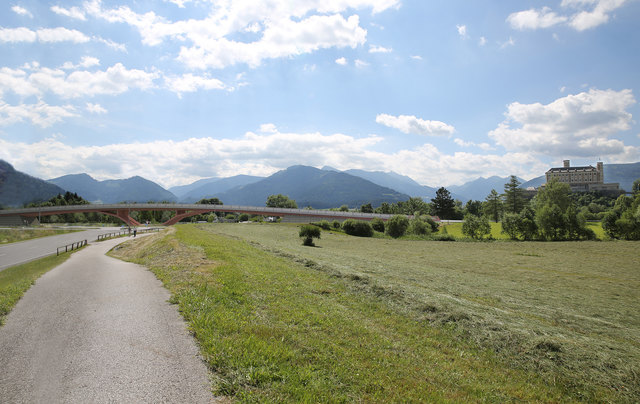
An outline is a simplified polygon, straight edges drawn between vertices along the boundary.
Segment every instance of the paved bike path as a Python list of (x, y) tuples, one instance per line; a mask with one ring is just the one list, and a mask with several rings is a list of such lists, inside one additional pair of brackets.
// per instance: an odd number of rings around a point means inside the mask
[(72, 256), (63, 264), (42, 276), (22, 298), (7, 317), (5, 325), (0, 328), (0, 401), (9, 403), (18, 402), (50, 403), (61, 402), (155, 402), (197, 403), (214, 401), (206, 367), (199, 357), (197, 347), (176, 307), (167, 303), (169, 294), (151, 272), (141, 266), (120, 261), (105, 255), (108, 250), (124, 240), (116, 239), (90, 245)]

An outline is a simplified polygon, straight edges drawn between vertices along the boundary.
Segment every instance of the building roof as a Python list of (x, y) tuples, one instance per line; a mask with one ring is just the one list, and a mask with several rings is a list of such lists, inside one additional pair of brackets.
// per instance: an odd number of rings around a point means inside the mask
[(571, 167), (555, 167), (548, 170), (547, 172), (568, 172), (589, 171), (597, 171), (597, 169), (590, 165), (589, 166)]

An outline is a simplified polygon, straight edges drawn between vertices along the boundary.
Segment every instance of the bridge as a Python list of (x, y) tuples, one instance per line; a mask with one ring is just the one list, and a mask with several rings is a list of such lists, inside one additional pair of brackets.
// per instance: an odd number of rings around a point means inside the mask
[(0, 223), (12, 225), (22, 225), (33, 222), (36, 218), (40, 221), (41, 216), (65, 214), (96, 212), (116, 217), (129, 226), (138, 226), (142, 224), (131, 217), (131, 212), (138, 211), (176, 211), (175, 216), (162, 224), (167, 226), (175, 224), (182, 220), (191, 216), (213, 212), (245, 213), (251, 215), (259, 215), (269, 217), (281, 217), (283, 222), (290, 222), (307, 223), (320, 220), (334, 220), (343, 221), (348, 219), (365, 220), (369, 221), (376, 217), (384, 221), (390, 219), (393, 215), (383, 214), (321, 210), (258, 207), (231, 205), (181, 204), (166, 204), (144, 203), (142, 204), (95, 204), (9, 209), (0, 211)]

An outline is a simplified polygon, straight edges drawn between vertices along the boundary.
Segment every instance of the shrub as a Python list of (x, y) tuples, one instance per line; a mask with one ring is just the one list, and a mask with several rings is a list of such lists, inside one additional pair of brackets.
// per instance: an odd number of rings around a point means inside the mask
[(434, 233), (439, 231), (439, 225), (432, 217), (428, 216), (425, 216), (427, 217), (423, 220), (428, 224), (429, 224), (431, 228), (431, 232)]
[(465, 235), (474, 239), (482, 239), (491, 232), (491, 228), (489, 223), (486, 217), (480, 217), (470, 214), (464, 215), (464, 222), (462, 227), (462, 231)]
[(354, 219), (347, 219), (342, 224), (342, 229), (349, 235), (357, 236), (362, 237), (369, 237), (373, 236), (373, 229), (370, 223), (362, 221), (352, 220)]
[(321, 228), (322, 229), (327, 230), (331, 230), (331, 225), (327, 220), (323, 220), (318, 222), (312, 223), (311, 224)]
[(303, 225), (300, 229), (299, 233), (299, 237), (303, 239), (303, 245), (308, 246), (314, 246), (313, 238), (317, 238), (320, 239), (321, 235), (321, 229), (313, 225)]
[(433, 238), (434, 241), (456, 241), (455, 237), (449, 234), (437, 234), (439, 235), (435, 235)]
[(238, 216), (238, 220), (241, 222), (244, 222), (249, 221), (249, 215), (245, 213), (243, 213)]
[(418, 218), (415, 219), (411, 220), (408, 230), (409, 234), (420, 235), (427, 235), (431, 233), (431, 227), (428, 223)]
[(378, 232), (384, 233), (385, 229), (385, 225), (383, 220), (379, 218), (375, 218), (371, 220), (371, 225), (373, 229), (374, 230)]
[(335, 229), (339, 229), (341, 228), (341, 224), (338, 220), (334, 220), (332, 223), (332, 227)]
[(386, 230), (387, 234), (394, 238), (397, 238), (403, 236), (409, 226), (409, 221), (407, 217), (403, 215), (394, 215), (386, 224)]
[(231, 221), (236, 221), (236, 216), (232, 214), (227, 214), (225, 217), (226, 220)]

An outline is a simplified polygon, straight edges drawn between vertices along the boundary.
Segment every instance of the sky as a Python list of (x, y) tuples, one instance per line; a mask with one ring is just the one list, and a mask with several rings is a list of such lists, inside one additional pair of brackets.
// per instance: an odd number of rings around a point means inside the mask
[(0, 157), (25, 173), (45, 179), (85, 172), (99, 180), (141, 176), (168, 188), (211, 177), (227, 177), (239, 174), (266, 176), (293, 165), (396, 172), (433, 187), (460, 184), (480, 177), (517, 175), (526, 181), (571, 158), (572, 165), (640, 162), (640, 105), (640, 0), (447, 0), (101, 0), (72, 1), (10, 0), (0, 3)]

